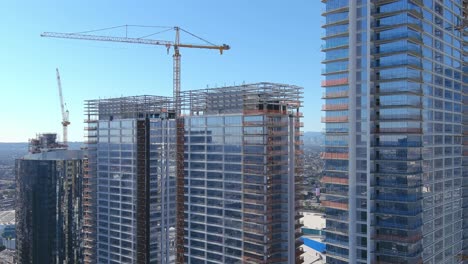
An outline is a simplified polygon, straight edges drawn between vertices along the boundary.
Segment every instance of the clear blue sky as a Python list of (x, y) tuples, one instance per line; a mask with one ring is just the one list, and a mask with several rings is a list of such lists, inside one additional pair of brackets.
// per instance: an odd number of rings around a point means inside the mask
[[(69, 141), (83, 141), (83, 100), (147, 94), (154, 95), (172, 95), (172, 58), (163, 47), (131, 44), (43, 38), (39, 36), (43, 31), (64, 32), (77, 32), (126, 24), (179, 26), (217, 44), (228, 43), (232, 48), (223, 55), (211, 50), (182, 49), (182, 90), (186, 90), (262, 81), (294, 84), (304, 87), (305, 95), (304, 113), (305, 131), (317, 131), (321, 130), (320, 116), (321, 96), (320, 77), (322, 55), (320, 51), (321, 40), (322, 4), (319, 0), (255, 0), (217, 1), (213, 0), (185, 1), (133, 1), (103, 0), (61, 1), (57, 0), (27, 1), (2, 1), (0, 12), (0, 31), (2, 35), (0, 45), (0, 115), (1, 119), (0, 142), (14, 142), (25, 141), (40, 132), (61, 132), (61, 117), (55, 73), (56, 66), (60, 69), (64, 94), (70, 113)], [(173, 33), (159, 35), (158, 39), (173, 40)], [(192, 43), (197, 42), (189, 36), (183, 34), (182, 41)], [(138, 33), (135, 37), (158, 31), (154, 29)], [(111, 32), (116, 35), (125, 31)]]

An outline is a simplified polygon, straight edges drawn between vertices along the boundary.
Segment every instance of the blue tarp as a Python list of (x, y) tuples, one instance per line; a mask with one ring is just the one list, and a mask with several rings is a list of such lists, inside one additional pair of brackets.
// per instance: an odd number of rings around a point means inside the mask
[(304, 244), (305, 245), (321, 253), (324, 253), (326, 250), (326, 245), (323, 243), (319, 242), (315, 240), (310, 239), (306, 237), (302, 237)]

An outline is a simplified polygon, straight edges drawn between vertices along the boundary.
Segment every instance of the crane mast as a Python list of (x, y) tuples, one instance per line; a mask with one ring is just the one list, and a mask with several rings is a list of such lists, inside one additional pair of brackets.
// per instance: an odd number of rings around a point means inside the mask
[(175, 27), (176, 34), (174, 47), (173, 64), (173, 97), (175, 101), (175, 105), (176, 115), (180, 116), (181, 112), (180, 97), (180, 92), (181, 80), (180, 76), (181, 70), (181, 56), (179, 51), (180, 37), (179, 28)]
[(69, 117), (69, 112), (66, 108), (65, 110), (65, 106), (63, 98), (61, 82), (60, 76), (58, 68), (56, 70), (57, 79), (59, 94), (60, 102), (62, 117), (62, 121), (61, 123), (63, 127), (63, 142), (66, 146), (68, 142), (68, 133), (67, 128), (69, 124), (70, 126)]
[[(175, 31), (175, 41), (158, 40), (143, 38), (118, 37), (110, 36), (105, 36), (77, 33), (67, 33), (45, 32), (41, 34), (42, 37), (63, 38), (69, 39), (88, 40), (99, 41), (118, 42), (139, 44), (154, 45), (165, 46), (169, 52), (170, 47), (174, 48), (173, 61), (173, 93), (175, 104), (175, 111), (177, 116), (180, 116), (181, 112), (181, 101), (180, 97), (181, 85), (181, 59), (180, 48), (214, 49), (219, 51), (222, 55), (224, 50), (229, 50), (230, 46), (225, 44), (221, 45), (215, 45), (197, 36), (178, 27), (171, 28)], [(205, 41), (209, 45), (201, 45), (180, 43), (180, 31), (183, 31), (201, 40)]]

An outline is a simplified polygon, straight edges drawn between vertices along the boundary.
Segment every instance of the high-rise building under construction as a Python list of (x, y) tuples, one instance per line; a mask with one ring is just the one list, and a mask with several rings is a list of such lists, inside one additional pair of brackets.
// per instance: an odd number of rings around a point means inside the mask
[(37, 138), (30, 141), (30, 153), (21, 158), (16, 160), (16, 189), (17, 193), (16, 208), (17, 263), (39, 264), (44, 263), (58, 264), (67, 263), (82, 263), (82, 201), (83, 153), (79, 150), (67, 150), (65, 146), (56, 142), (56, 134), (40, 134)]
[(299, 185), (302, 179), (303, 155), (301, 133), (302, 88), (283, 84), (259, 83), (239, 86), (183, 92), (181, 98), (181, 115), (176, 117), (171, 98), (152, 96), (142, 96), (86, 101), (87, 160), (85, 165), (84, 202), (85, 263), (301, 263), (299, 196)]
[(463, 115), (463, 99), (467, 91), (464, 50), (464, 16), (465, 0), (391, 0), (387, 1), (345, 0), (324, 0), (324, 50), (325, 56), (323, 74), (324, 100), (325, 145), (322, 155), (325, 165), (322, 181), (327, 191), (321, 205), (325, 206), (327, 263), (460, 263), (466, 257), (463, 253), (464, 223), (462, 188), (467, 183), (463, 179), (463, 159), (464, 151), (462, 133), (466, 131)]
[(302, 88), (295, 86), (271, 83), (258, 83), (238, 86), (187, 91), (181, 93), (181, 105), (182, 115), (178, 121), (178, 138), (180, 154), (178, 158), (178, 202), (180, 210), (178, 214), (178, 263), (302, 263), (302, 253), (300, 237), (299, 186), (301, 184), (303, 155), (301, 136), (301, 124)]
[(134, 96), (99, 100), (85, 101), (87, 159), (85, 180), (85, 234), (85, 263), (171, 263), (175, 261), (176, 193), (175, 167), (176, 163), (176, 121), (171, 98), (155, 96)]

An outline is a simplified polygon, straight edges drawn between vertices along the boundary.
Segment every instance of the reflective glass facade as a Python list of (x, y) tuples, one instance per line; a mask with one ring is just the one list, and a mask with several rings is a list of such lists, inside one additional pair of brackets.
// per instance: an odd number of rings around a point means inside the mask
[(16, 210), (16, 235), (17, 239), (16, 248), (17, 252), (16, 259), (19, 263), (49, 263), (53, 264), (66, 263), (82, 263), (83, 259), (82, 234), (83, 217), (82, 202), (83, 152), (60, 149), (55, 150), (50, 149), (45, 153), (29, 154), (20, 159), (16, 159), (16, 189), (17, 193)]
[(176, 124), (173, 113), (169, 113), (160, 103), (159, 98), (145, 97), (125, 97), (113, 99), (92, 101), (97, 107), (98, 118), (95, 123), (94, 141), (90, 139), (88, 146), (95, 149), (94, 158), (90, 155), (89, 162), (96, 162), (96, 239), (97, 263), (175, 263), (176, 189), (175, 184), (176, 140)]
[(463, 229), (462, 216), (462, 158), (463, 70), (463, 38), (458, 26), (463, 23), (462, 0), (391, 0), (387, 1), (341, 0), (324, 0), (326, 8), (323, 15), (326, 19), (323, 51), (325, 55), (323, 76), (324, 100), (325, 145), (322, 155), (326, 165), (322, 182), (327, 190), (322, 204), (326, 209), (326, 223), (327, 263), (457, 263), (461, 261)]
[(285, 96), (284, 86), (273, 84), (257, 84), (208, 90), (190, 91), (187, 98), (182, 100), (182, 104), (187, 106), (183, 119), (184, 165), (183, 180), (184, 217), (183, 221), (184, 239), (184, 263), (302, 263), (300, 244), (299, 203), (297, 190), (302, 174), (302, 150), (300, 114), (298, 110), (300, 105), (300, 89), (290, 95), (289, 102), (295, 105), (293, 110), (284, 99), (280, 101), (274, 96), (280, 95)]

